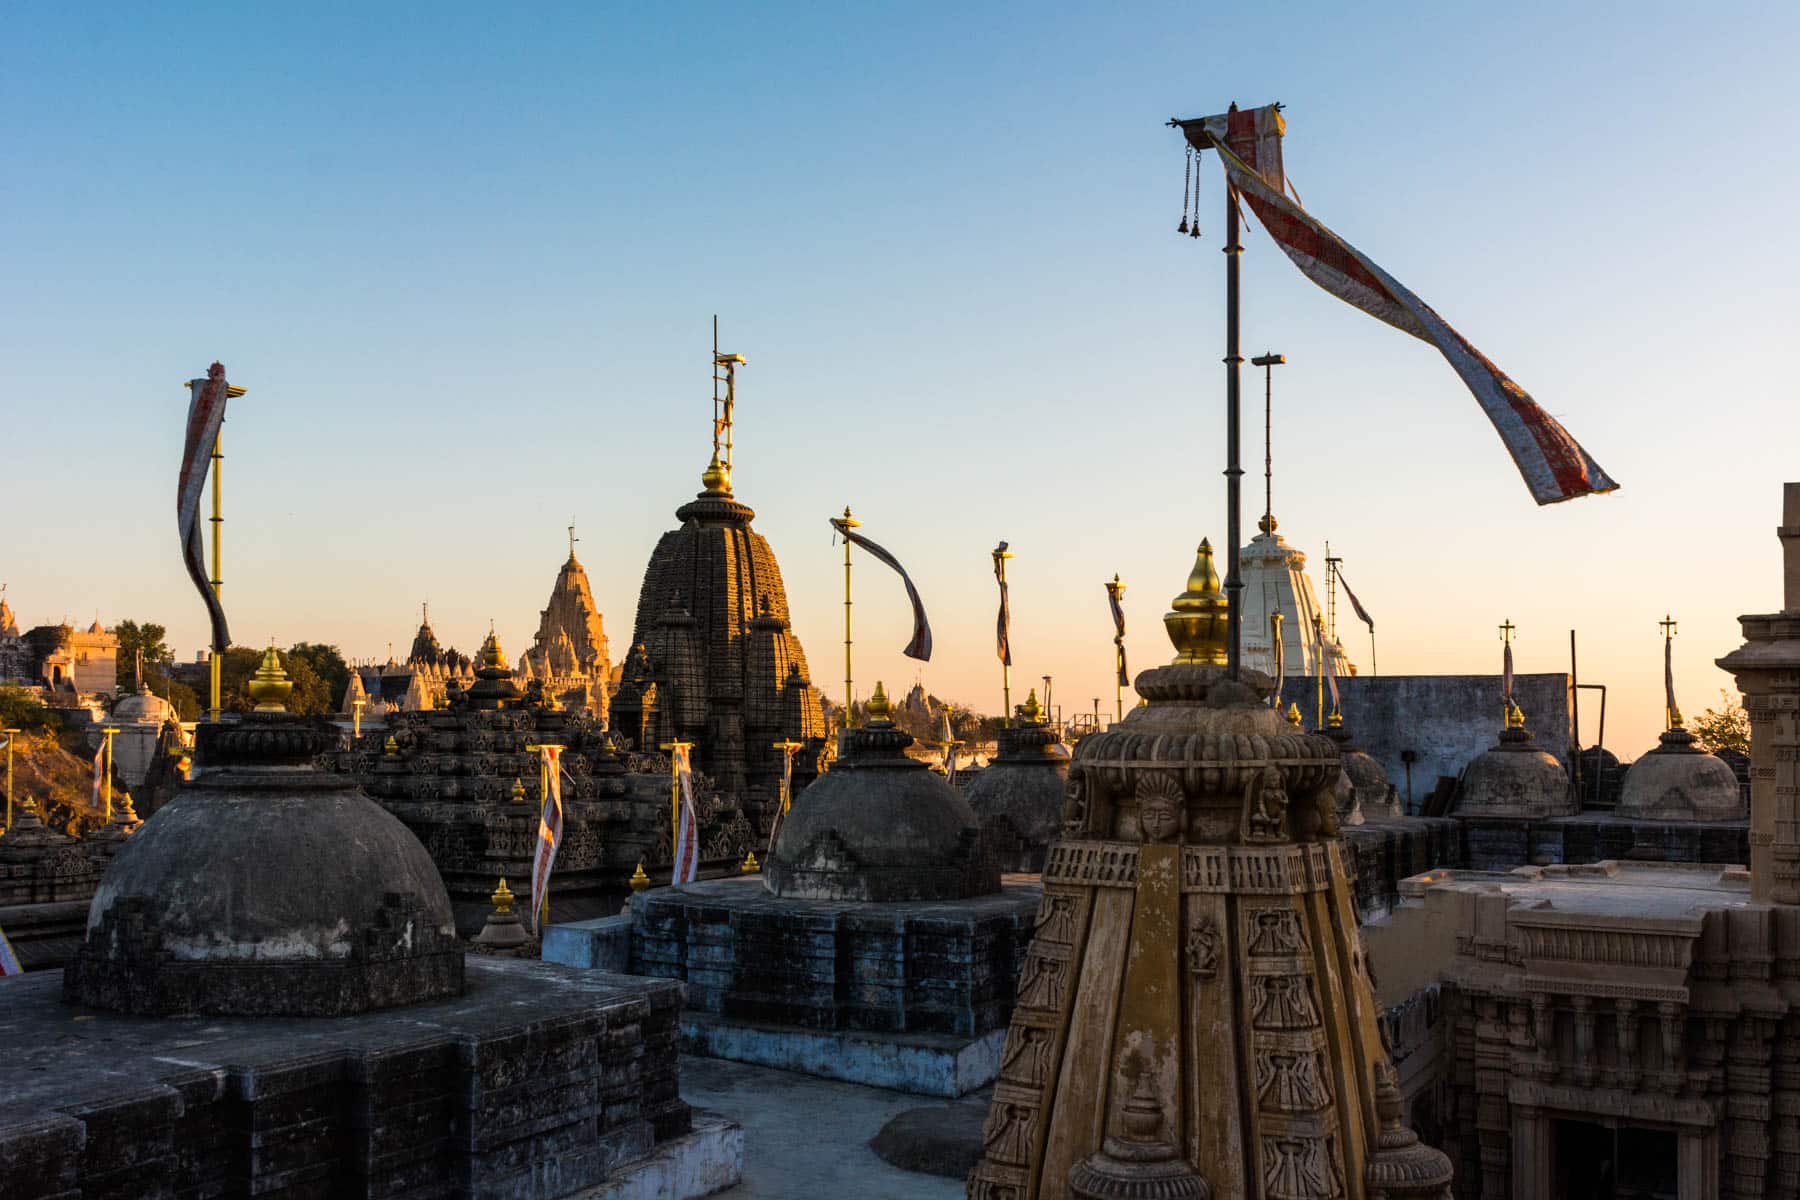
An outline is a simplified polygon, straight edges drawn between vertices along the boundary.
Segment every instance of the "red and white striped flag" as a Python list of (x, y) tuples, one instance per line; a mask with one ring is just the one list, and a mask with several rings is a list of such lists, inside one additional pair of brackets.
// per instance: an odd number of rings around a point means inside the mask
[(21, 975), (25, 972), (4, 932), (0, 930), (0, 977), (4, 977)]
[(103, 736), (101, 744), (96, 751), (93, 762), (93, 771), (91, 787), (91, 807), (98, 808), (102, 806), (102, 787), (105, 774), (105, 756), (106, 744)]
[(843, 518), (828, 518), (833, 528), (850, 543), (860, 547), (892, 569), (901, 577), (913, 609), (914, 628), (911, 639), (901, 653), (922, 661), (929, 661), (932, 651), (932, 636), (927, 617), (919, 594), (909, 575), (899, 562), (889, 551), (859, 534), (855, 533)]
[(1231, 184), (1249, 204), (1267, 231), (1300, 270), (1325, 290), (1383, 322), (1434, 345), (1458, 373), (1500, 435), (1533, 496), (1540, 505), (1615, 490), (1618, 486), (1571, 436), (1520, 387), (1406, 287), (1310, 215), (1286, 195), (1281, 146), (1286, 123), (1273, 105), (1178, 123), (1193, 147), (1218, 150)]
[(186, 569), (206, 605), (210, 618), (213, 652), (222, 654), (230, 644), (224, 611), (208, 580), (199, 513), (210, 461), (224, 419), (229, 390), (223, 365), (215, 361), (204, 378), (189, 381), (191, 396), (178, 485), (178, 526)]
[(700, 854), (694, 806), (693, 785), (689, 748), (678, 744), (672, 751), (679, 784), (678, 830), (674, 853), (672, 885), (680, 885), (697, 880)]
[(543, 792), (537, 846), (533, 861), (531, 887), (533, 928), (537, 929), (543, 918), (547, 916), (548, 889), (551, 874), (564, 832), (564, 814), (562, 801), (560, 756), (563, 746), (540, 745)]

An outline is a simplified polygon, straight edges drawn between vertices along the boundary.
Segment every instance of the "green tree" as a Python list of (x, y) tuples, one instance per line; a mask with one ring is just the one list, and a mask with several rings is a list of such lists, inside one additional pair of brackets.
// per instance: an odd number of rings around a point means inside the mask
[(1746, 755), (1750, 754), (1750, 726), (1746, 710), (1726, 691), (1721, 689), (1721, 708), (1716, 710), (1709, 708), (1696, 717), (1688, 718), (1685, 724), (1689, 731), (1694, 734), (1696, 745), (1701, 749), (1710, 753), (1725, 749), (1734, 749)]
[(119, 622), (114, 631), (118, 639), (116, 682), (120, 689), (135, 689), (137, 653), (142, 652), (143, 665), (147, 684), (151, 675), (165, 677), (174, 657), (165, 642), (166, 630), (162, 624), (124, 620)]
[(29, 692), (17, 687), (0, 687), (0, 726), (30, 731), (62, 732), (63, 727), (61, 719), (37, 701)]
[(303, 660), (323, 683), (326, 692), (324, 712), (336, 711), (342, 704), (349, 680), (350, 669), (340, 650), (334, 645), (301, 642), (291, 647), (284, 654), (284, 661)]

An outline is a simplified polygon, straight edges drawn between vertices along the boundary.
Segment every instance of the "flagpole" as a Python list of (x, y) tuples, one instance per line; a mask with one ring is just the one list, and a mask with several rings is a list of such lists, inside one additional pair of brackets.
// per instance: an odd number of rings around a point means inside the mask
[[(1503, 727), (1512, 728), (1512, 715), (1515, 708), (1511, 686), (1511, 672), (1508, 668), (1504, 681)], [(1499, 627), (1503, 642), (1503, 659), (1510, 669), (1510, 639), (1516, 628), (1508, 617)]]
[[(672, 861), (678, 870), (680, 864), (674, 861), (679, 854), (680, 816), (680, 763), (678, 750), (692, 749), (693, 743), (678, 740), (662, 744), (660, 748), (670, 754), (671, 770), (672, 846)], [(697, 822), (695, 832), (698, 836)]]
[(112, 752), (113, 736), (119, 731), (115, 727), (104, 727), (102, 731), (105, 763), (103, 778), (104, 817), (109, 823), (112, 817), (111, 783), (112, 769)]
[[(1011, 722), (1010, 685), (1010, 647), (1009, 604), (1005, 613), (1008, 618), (1008, 627), (1006, 633), (1005, 654), (1001, 656), (1003, 683), (1003, 703), (1000, 721), (1000, 728), (1009, 727)], [(993, 552), (997, 577), (1003, 599), (1006, 597), (1005, 561), (1015, 556), (1011, 552), (1001, 548)]]
[[(216, 600), (222, 601), (222, 548), (221, 544), (222, 522), (222, 422), (216, 437), (212, 455), (212, 576), (210, 583)], [(210, 691), (210, 719), (214, 722), (221, 720), (221, 689), (222, 671), (221, 650), (215, 646), (209, 655)]]
[[(1122, 721), (1122, 700), (1124, 665), (1123, 633), (1115, 625), (1115, 721)], [(1118, 573), (1114, 574), (1113, 580), (1105, 585), (1114, 604), (1119, 605), (1122, 600), (1122, 596), (1127, 587), (1122, 581)]]
[[(851, 543), (847, 537), (844, 543), (844, 642), (845, 674), (844, 725), (846, 729), (853, 727), (852, 625), (852, 599), (851, 586), (852, 566)], [(853, 519), (850, 506), (845, 506), (842, 521), (846, 528), (857, 528), (862, 522)]]
[(1315, 665), (1317, 696), (1317, 715), (1315, 729), (1321, 731), (1325, 728), (1323, 704), (1324, 686), (1324, 655), (1326, 651), (1324, 643), (1324, 630), (1322, 620), (1315, 612)]
[[(525, 747), (527, 751), (539, 755), (540, 793), (540, 814), (539, 829), (541, 837), (546, 803), (549, 799), (551, 785), (549, 756), (544, 752), (551, 749), (562, 749), (562, 745), (548, 744), (532, 744)], [(547, 877), (543, 881), (543, 895), (538, 898), (538, 904), (534, 914), (534, 930), (543, 928), (548, 918), (549, 881)]]
[(1665, 635), (1665, 728), (1671, 730), (1681, 727), (1683, 720), (1674, 697), (1672, 670), (1672, 638), (1677, 631), (1677, 623), (1668, 613), (1659, 624)]
[(1240, 678), (1241, 655), (1242, 581), (1240, 575), (1241, 476), (1240, 451), (1240, 381), (1242, 358), (1239, 345), (1240, 289), (1240, 257), (1243, 249), (1240, 243), (1239, 212), (1235, 190), (1228, 181), (1226, 189), (1227, 227), (1224, 252), (1227, 256), (1226, 307), (1227, 428), (1228, 528), (1227, 572), (1224, 587), (1227, 598), (1228, 656), (1229, 678), (1236, 680)]

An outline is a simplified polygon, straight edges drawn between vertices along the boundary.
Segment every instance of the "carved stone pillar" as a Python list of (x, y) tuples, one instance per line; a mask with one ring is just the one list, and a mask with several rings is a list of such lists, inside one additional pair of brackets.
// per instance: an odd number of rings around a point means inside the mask
[(1678, 1181), (1677, 1200), (1709, 1200), (1720, 1195), (1718, 1137), (1715, 1132), (1702, 1133), (1685, 1131), (1679, 1136), (1677, 1177)]
[(1543, 1110), (1526, 1105), (1515, 1105), (1512, 1110), (1512, 1197), (1550, 1197), (1555, 1175), (1553, 1121)]
[(1758, 903), (1800, 904), (1800, 482), (1784, 484), (1784, 518), (1777, 532), (1784, 550), (1784, 608), (1780, 613), (1740, 616), (1746, 644), (1717, 662), (1736, 677), (1751, 724), (1751, 898)]
[(1575, 1043), (1575, 1076), (1578, 1083), (1585, 1088), (1593, 1085), (1596, 1069), (1595, 1025), (1596, 1021), (1592, 998), (1585, 996), (1577, 995), (1569, 998), (1574, 1017)]
[(1629, 1091), (1636, 1089), (1640, 1076), (1640, 1066), (1637, 1048), (1638, 1030), (1638, 1006), (1636, 1001), (1628, 998), (1620, 998), (1616, 1003), (1617, 1070), (1616, 1074), (1619, 1086)]

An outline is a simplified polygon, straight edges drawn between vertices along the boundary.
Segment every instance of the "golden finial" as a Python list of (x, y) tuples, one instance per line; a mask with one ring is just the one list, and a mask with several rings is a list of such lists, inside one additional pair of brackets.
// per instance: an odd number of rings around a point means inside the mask
[(739, 867), (740, 873), (749, 874), (761, 872), (761, 865), (756, 858), (752, 849)]
[(483, 643), (478, 654), (478, 665), (484, 669), (507, 670), (507, 663), (496, 634), (491, 626), (490, 631)]
[(526, 794), (522, 780), (516, 777), (511, 789), (511, 799), (513, 804), (522, 804), (526, 803)]
[(1044, 712), (1033, 688), (1029, 692), (1027, 701), (1016, 709), (1016, 715), (1021, 721), (1034, 724), (1043, 722)]
[(1516, 703), (1512, 703), (1507, 714), (1507, 728), (1516, 728), (1521, 729), (1525, 727), (1525, 715)]
[(283, 702), (292, 691), (293, 685), (283, 670), (278, 652), (272, 642), (248, 685), (248, 692), (255, 703), (254, 712), (285, 712)]
[(1213, 563), (1213, 551), (1209, 540), (1203, 540), (1198, 548), (1196, 562), (1187, 582), (1187, 589), (1172, 600), (1172, 610), (1164, 615), (1165, 628), (1178, 653), (1175, 664), (1227, 665), (1227, 619), (1228, 603), (1220, 588), (1220, 580)]
[(874, 691), (867, 703), (866, 709), (868, 720), (872, 722), (891, 722), (891, 707), (882, 682), (878, 681)]
[(637, 865), (633, 874), (628, 881), (630, 886), (634, 892), (641, 892), (651, 887), (651, 881), (645, 872), (641, 860)]
[(386, 739), (384, 746), (384, 754), (390, 757), (397, 756), (399, 751), (397, 740), (391, 733)]
[(1343, 718), (1341, 712), (1334, 709), (1327, 719), (1328, 727), (1335, 729), (1343, 727)]
[(490, 897), (495, 909), (496, 914), (504, 916), (510, 914), (515, 896), (510, 890), (504, 877), (501, 877), (497, 890)]
[(731, 471), (721, 463), (716, 449), (707, 468), (703, 471), (702, 482), (707, 493), (717, 495), (729, 496), (731, 492)]
[(1286, 715), (1288, 723), (1295, 728), (1300, 728), (1302, 723), (1302, 718), (1301, 713), (1296, 703), (1291, 703), (1288, 711)]

